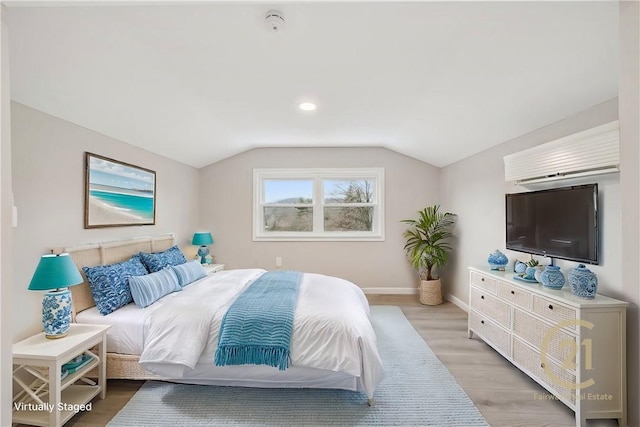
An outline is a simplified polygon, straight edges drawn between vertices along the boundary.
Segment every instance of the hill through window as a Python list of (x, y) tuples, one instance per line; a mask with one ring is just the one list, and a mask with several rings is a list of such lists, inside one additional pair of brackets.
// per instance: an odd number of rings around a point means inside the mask
[(342, 168), (340, 169), (254, 169), (254, 240), (384, 240), (383, 219), (383, 206), (384, 168)]

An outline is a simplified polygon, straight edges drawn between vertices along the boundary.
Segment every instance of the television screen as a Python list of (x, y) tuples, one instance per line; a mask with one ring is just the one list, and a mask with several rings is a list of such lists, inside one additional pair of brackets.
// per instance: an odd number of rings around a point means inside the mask
[(593, 264), (598, 264), (598, 245), (597, 184), (585, 185), (522, 193), (506, 194), (506, 249), (555, 258), (559, 258)]

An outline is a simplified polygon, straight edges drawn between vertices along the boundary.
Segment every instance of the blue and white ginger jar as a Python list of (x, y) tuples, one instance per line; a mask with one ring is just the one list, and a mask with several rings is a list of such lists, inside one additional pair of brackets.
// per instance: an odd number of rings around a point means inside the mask
[(500, 251), (497, 248), (494, 252), (489, 255), (488, 260), (489, 265), (492, 270), (504, 270), (506, 265), (508, 262), (508, 258)]
[(561, 289), (565, 283), (565, 279), (563, 274), (560, 270), (559, 266), (548, 265), (545, 269), (540, 275), (540, 279), (544, 287), (552, 289)]
[(597, 276), (582, 264), (579, 264), (577, 268), (571, 270), (567, 276), (571, 291), (575, 295), (580, 298), (587, 299), (595, 299), (598, 283)]

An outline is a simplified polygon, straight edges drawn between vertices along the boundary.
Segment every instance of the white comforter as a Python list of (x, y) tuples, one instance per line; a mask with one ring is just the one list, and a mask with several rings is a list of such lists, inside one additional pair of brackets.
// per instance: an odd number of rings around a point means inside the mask
[[(345, 373), (357, 377), (368, 397), (372, 397), (374, 388), (383, 377), (382, 363), (376, 347), (376, 337), (371, 324), (368, 303), (361, 289), (349, 281), (324, 275), (304, 273), (294, 320), (290, 352), (292, 366), (314, 368)], [(144, 347), (139, 363), (146, 369), (167, 378), (181, 378), (198, 364), (207, 363), (213, 364), (221, 321), (229, 306), (248, 284), (266, 271), (261, 269), (220, 271), (188, 286), (172, 298), (172, 302), (153, 312), (145, 322)]]

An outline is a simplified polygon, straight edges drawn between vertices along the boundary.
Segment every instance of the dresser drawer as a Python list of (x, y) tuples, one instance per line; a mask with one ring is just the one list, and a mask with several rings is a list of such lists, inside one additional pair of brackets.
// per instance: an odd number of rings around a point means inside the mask
[(554, 390), (561, 396), (575, 404), (575, 386), (576, 378), (574, 374), (549, 360), (543, 361), (540, 353), (534, 350), (516, 338), (513, 339), (513, 360), (519, 365), (530, 372), (532, 377), (536, 378), (547, 385)]
[(566, 321), (567, 324), (562, 326), (569, 329), (575, 330), (576, 310), (562, 305), (552, 300), (537, 295), (533, 295), (533, 299), (532, 312), (538, 314), (550, 322), (555, 323)]
[(519, 337), (541, 352), (544, 350), (546, 355), (554, 358), (562, 364), (566, 363), (569, 367), (574, 363), (577, 349), (576, 344), (576, 337), (562, 329), (548, 324), (518, 309), (514, 308), (513, 332)]
[(499, 296), (513, 304), (526, 309), (530, 311), (531, 305), (531, 301), (532, 297), (531, 293), (527, 291), (507, 284), (502, 282), (498, 282), (497, 287), (497, 292)]
[(470, 302), (471, 308), (475, 309), (480, 314), (488, 316), (493, 320), (508, 328), (511, 326), (510, 306), (496, 297), (491, 295), (488, 291), (471, 287), (470, 298)]
[(472, 286), (484, 289), (490, 292), (495, 295), (496, 291), (497, 283), (495, 279), (488, 277), (476, 272), (472, 271), (470, 277), (471, 277), (470, 281)]
[(469, 319), (469, 326), (471, 330), (479, 335), (482, 339), (493, 347), (501, 352), (508, 357), (511, 357), (510, 344), (510, 334), (505, 330), (485, 316), (474, 311), (475, 310), (470, 310)]

